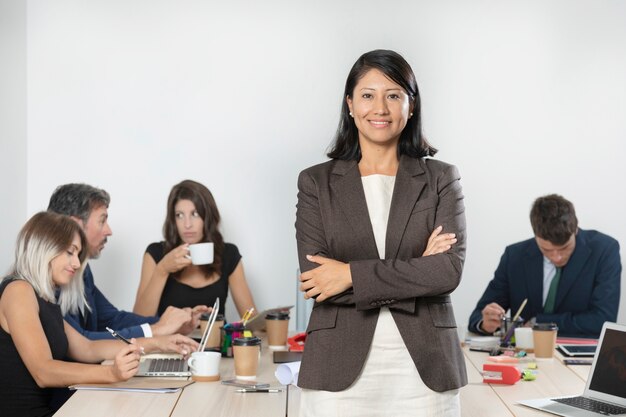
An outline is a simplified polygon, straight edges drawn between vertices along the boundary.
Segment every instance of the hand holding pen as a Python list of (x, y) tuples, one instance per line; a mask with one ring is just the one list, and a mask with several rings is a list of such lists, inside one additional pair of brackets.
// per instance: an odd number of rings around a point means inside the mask
[(111, 382), (125, 381), (134, 376), (137, 372), (139, 367), (141, 348), (135, 344), (128, 344), (121, 349), (114, 358), (113, 363), (110, 367), (112, 379)]
[(123, 342), (127, 345), (121, 350), (117, 354), (114, 359), (114, 362), (111, 368), (112, 374), (113, 382), (124, 381), (132, 377), (137, 373), (140, 360), (140, 355), (143, 354), (143, 348), (125, 338), (110, 328), (106, 327), (107, 331), (109, 331), (113, 337)]
[(498, 303), (492, 302), (483, 308), (482, 313), (482, 320), (481, 327), (484, 332), (489, 333), (494, 333), (500, 326), (502, 317), (504, 317), (505, 311)]

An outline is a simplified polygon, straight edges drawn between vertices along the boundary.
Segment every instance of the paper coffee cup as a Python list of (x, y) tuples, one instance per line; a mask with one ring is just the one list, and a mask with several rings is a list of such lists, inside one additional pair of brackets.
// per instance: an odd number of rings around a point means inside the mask
[(288, 336), (289, 314), (285, 312), (274, 312), (266, 315), (265, 319), (269, 348), (277, 350), (280, 349), (284, 349), (286, 345)]
[(189, 251), (189, 255), (187, 257), (191, 260), (193, 265), (202, 265), (209, 264), (213, 263), (214, 257), (214, 246), (213, 242), (206, 242), (202, 243), (192, 244), (188, 247)]
[(236, 338), (233, 342), (233, 351), (235, 366), (235, 374), (237, 379), (248, 380), (255, 380), (259, 363), (260, 357), (261, 340), (256, 337), (244, 337), (242, 338)]
[(219, 372), (219, 366), (221, 357), (221, 353), (217, 352), (208, 352), (193, 352), (191, 356), (188, 360), (188, 365), (192, 373), (192, 379), (199, 382), (206, 382), (217, 381), (220, 379)]
[(556, 345), (556, 340), (558, 328), (555, 323), (538, 323), (533, 326), (533, 336), (534, 354), (536, 359), (552, 359), (553, 357)]

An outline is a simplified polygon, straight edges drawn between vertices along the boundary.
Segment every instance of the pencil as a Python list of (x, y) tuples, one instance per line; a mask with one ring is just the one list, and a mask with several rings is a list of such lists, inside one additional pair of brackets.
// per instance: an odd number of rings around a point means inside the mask
[(515, 323), (519, 317), (523, 309), (527, 303), (528, 299), (524, 299), (515, 315), (512, 320), (512, 323)]

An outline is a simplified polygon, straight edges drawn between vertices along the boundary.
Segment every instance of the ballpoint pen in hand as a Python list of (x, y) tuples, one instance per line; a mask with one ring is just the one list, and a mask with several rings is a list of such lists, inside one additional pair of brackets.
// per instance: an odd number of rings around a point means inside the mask
[[(108, 327), (106, 327), (106, 330), (109, 331), (110, 334), (117, 339), (127, 344), (132, 344), (129, 340), (122, 336), (112, 329)], [(144, 349), (141, 345), (140, 347), (140, 352), (143, 356), (144, 352)]]
[(115, 331), (112, 329), (108, 327), (106, 327), (106, 330), (114, 337), (119, 340), (124, 342), (125, 343), (130, 345), (131, 343), (129, 340), (120, 335)]

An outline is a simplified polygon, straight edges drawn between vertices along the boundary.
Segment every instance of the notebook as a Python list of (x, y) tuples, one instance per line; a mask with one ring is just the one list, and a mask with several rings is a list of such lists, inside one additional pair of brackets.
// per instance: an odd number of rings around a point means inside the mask
[(608, 415), (626, 415), (626, 326), (605, 322), (602, 330), (597, 349), (583, 395), (577, 396), (528, 400), (518, 401), (519, 404), (565, 417), (604, 417)]
[[(178, 377), (184, 377), (191, 376), (191, 372), (188, 366), (186, 359), (180, 358), (144, 358), (141, 362), (136, 376)], [(219, 298), (217, 298), (213, 307), (209, 320), (202, 337), (199, 347), (197, 351), (204, 351), (210, 330), (213, 326), (219, 310)]]

